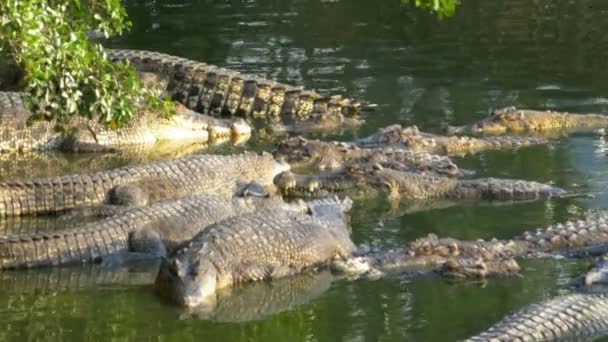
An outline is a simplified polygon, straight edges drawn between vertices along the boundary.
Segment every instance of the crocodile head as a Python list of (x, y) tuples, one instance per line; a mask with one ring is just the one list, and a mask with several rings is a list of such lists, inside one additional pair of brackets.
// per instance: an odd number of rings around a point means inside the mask
[(560, 124), (560, 120), (554, 119), (549, 115), (544, 112), (527, 111), (519, 110), (514, 107), (508, 107), (496, 110), (489, 116), (469, 125), (453, 127), (448, 127), (447, 132), (449, 134), (495, 135), (505, 134), (511, 132), (513, 133), (531, 131), (539, 131), (548, 127), (555, 128), (559, 128)]
[(519, 274), (520, 267), (514, 259), (510, 258), (498, 259), (490, 261), (485, 261), (481, 258), (472, 259), (466, 258), (457, 258), (453, 259), (450, 259), (443, 264), (439, 271), (442, 276), (459, 279), (482, 279), (493, 276), (510, 276)]
[(270, 123), (266, 129), (268, 131), (273, 134), (290, 133), (315, 132), (332, 132), (338, 130), (345, 130), (358, 128), (366, 121), (358, 116), (349, 116), (345, 115), (340, 112), (323, 112), (321, 113), (314, 113), (302, 120), (293, 122), (292, 124)]
[(316, 140), (311, 140), (298, 136), (286, 140), (280, 143), (275, 151), (275, 155), (283, 157), (295, 167), (311, 167), (317, 170), (336, 170), (342, 168), (345, 162), (354, 160), (366, 154), (365, 151), (353, 145), (347, 143), (327, 142)]
[(178, 252), (177, 255), (169, 259), (163, 257), (155, 283), (156, 292), (162, 296), (180, 305), (188, 307), (213, 307), (216, 303), (217, 272), (212, 263), (203, 261), (197, 259), (194, 263), (191, 263)]
[(296, 174), (290, 171), (286, 171), (278, 175), (274, 179), (274, 183), (278, 190), (285, 196), (295, 197), (314, 198), (324, 197), (340, 192), (353, 189), (356, 185), (352, 179), (342, 172), (332, 173), (326, 173), (318, 175), (306, 175)]

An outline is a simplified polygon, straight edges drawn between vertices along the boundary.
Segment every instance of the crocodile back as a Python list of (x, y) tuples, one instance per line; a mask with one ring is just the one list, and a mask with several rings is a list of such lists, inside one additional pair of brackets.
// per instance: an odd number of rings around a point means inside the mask
[(61, 143), (60, 135), (55, 131), (53, 122), (47, 121), (34, 121), (28, 125), (28, 120), (32, 113), (26, 109), (23, 102), (23, 97), (21, 93), (13, 92), (0, 92), (0, 151), (16, 151), (49, 150), (56, 149)]
[(532, 304), (508, 316), (480, 334), (465, 340), (469, 342), (492, 341), (547, 341), (588, 338), (600, 335), (608, 331), (608, 296), (604, 294), (571, 294), (561, 296), (539, 303)]
[(188, 246), (177, 252), (176, 258), (185, 263), (191, 264), (198, 260), (210, 261), (217, 270), (219, 288), (242, 282), (283, 277), (326, 262), (337, 256), (347, 256), (355, 250), (355, 245), (351, 240), (347, 229), (335, 229), (328, 220), (320, 221), (309, 215), (279, 210), (264, 210), (227, 219), (209, 227), (192, 239)]

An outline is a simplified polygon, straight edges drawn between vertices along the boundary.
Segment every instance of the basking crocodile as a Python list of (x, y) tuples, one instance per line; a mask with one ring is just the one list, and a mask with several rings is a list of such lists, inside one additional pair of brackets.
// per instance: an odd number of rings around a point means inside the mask
[(17, 151), (50, 150), (62, 148), (72, 150), (110, 150), (124, 146), (140, 144), (154, 144), (160, 141), (206, 141), (210, 139), (229, 139), (233, 136), (246, 135), (251, 134), (251, 129), (247, 123), (238, 119), (231, 122), (210, 117), (196, 113), (179, 105), (176, 114), (169, 118), (164, 118), (154, 113), (139, 113), (124, 127), (113, 129), (95, 120), (90, 120), (78, 117), (72, 120), (67, 126), (77, 131), (71, 138), (57, 131), (55, 123), (51, 121), (33, 119), (32, 113), (23, 106), (23, 93), (7, 92), (0, 92), (0, 121), (2, 125), (0, 129), (0, 152)]
[(201, 305), (214, 306), (217, 290), (240, 283), (266, 279), (273, 279), (300, 273), (324, 264), (337, 257), (348, 257), (356, 248), (350, 237), (344, 212), (349, 210), (352, 202), (348, 199), (311, 208), (311, 215), (281, 210), (264, 210), (227, 219), (208, 227), (196, 236), (183, 248), (175, 252), (170, 259), (163, 261), (155, 285), (160, 294), (182, 305), (190, 307)]
[(563, 112), (546, 111), (542, 111), (523, 109), (518, 109), (514, 107), (508, 107), (494, 111), (490, 116), (468, 125), (455, 127), (448, 127), (448, 134), (494, 135), (520, 133), (547, 134), (571, 131), (586, 131), (608, 127), (608, 116), (599, 114), (575, 114)]
[(445, 257), (480, 257), (486, 260), (508, 257), (542, 256), (548, 254), (564, 254), (568, 256), (575, 256), (596, 255), (606, 253), (608, 248), (608, 216), (604, 213), (595, 213), (589, 215), (586, 219), (556, 224), (547, 227), (525, 232), (508, 240), (486, 240), (466, 241), (449, 238), (439, 238), (432, 234), (427, 237), (418, 239), (410, 243), (408, 249), (413, 256), (434, 255)]
[(488, 150), (509, 149), (513, 149), (521, 147), (548, 143), (547, 139), (536, 137), (486, 137), (482, 138), (447, 136), (437, 135), (432, 133), (420, 132), (416, 126), (401, 127), (400, 125), (392, 125), (381, 129), (376, 133), (364, 138), (352, 142), (360, 147), (374, 147), (394, 145), (399, 145), (411, 150), (443, 155), (458, 156), (477, 153)]
[(165, 199), (170, 199), (199, 194), (211, 194), (231, 197), (240, 185), (251, 182), (257, 182), (265, 186), (270, 185), (277, 174), (289, 169), (289, 165), (275, 160), (270, 154), (244, 153), (230, 156), (214, 155), (194, 155), (170, 161), (135, 166), (131, 166), (85, 174), (43, 178), (28, 180), (13, 180), (0, 182), (0, 216), (32, 215), (65, 211), (79, 207), (96, 206), (111, 204), (128, 205), (143, 205)]
[(239, 197), (228, 199), (212, 196), (199, 195), (172, 201), (165, 201), (153, 205), (128, 209), (104, 219), (68, 229), (28, 234), (12, 235), (0, 237), (0, 269), (30, 268), (80, 263), (91, 263), (102, 262), (111, 265), (136, 259), (162, 256), (210, 225), (229, 217), (267, 208), (278, 208), (282, 210), (305, 211), (308, 207), (303, 203), (288, 204), (277, 198)]
[(436, 155), (424, 152), (414, 152), (407, 149), (389, 147), (373, 148), (361, 148), (351, 143), (337, 142), (328, 142), (317, 140), (311, 140), (300, 137), (293, 137), (279, 143), (274, 153), (275, 156), (286, 159), (294, 168), (312, 168), (318, 171), (330, 170), (335, 171), (343, 170), (353, 164), (365, 163), (372, 165), (376, 164), (394, 169), (406, 170), (408, 169), (420, 172), (428, 171), (449, 176), (458, 176), (462, 173), (458, 168), (448, 157)]
[(156, 73), (168, 80), (167, 94), (177, 101), (198, 112), (214, 115), (261, 116), (274, 117), (287, 114), (302, 121), (314, 114), (328, 115), (328, 121), (336, 121), (333, 116), (345, 118), (358, 116), (368, 106), (358, 101), (338, 96), (323, 97), (313, 91), (307, 91), (299, 87), (295, 87), (254, 76), (175, 56), (156, 52), (139, 50), (107, 50), (108, 58), (114, 61), (127, 61), (139, 71)]
[(493, 178), (463, 179), (384, 168), (379, 165), (364, 165), (353, 165), (349, 170), (318, 175), (297, 175), (290, 171), (280, 174), (275, 180), (275, 184), (282, 193), (289, 196), (322, 197), (332, 192), (346, 190), (358, 187), (372, 190), (382, 186), (387, 190), (391, 199), (396, 200), (419, 200), (442, 199), (475, 200), (535, 200), (567, 196), (568, 192), (560, 188), (532, 181)]

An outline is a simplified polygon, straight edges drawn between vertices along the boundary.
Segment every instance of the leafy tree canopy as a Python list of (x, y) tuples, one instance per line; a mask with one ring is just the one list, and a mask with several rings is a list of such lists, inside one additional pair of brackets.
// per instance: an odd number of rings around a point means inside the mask
[(105, 58), (101, 45), (91, 43), (85, 33), (90, 30), (100, 31), (107, 37), (114, 34), (120, 34), (130, 28), (131, 23), (127, 19), (126, 13), (119, 0), (0, 0), (0, 47), (6, 48), (24, 72), (28, 104), (32, 111), (49, 119), (55, 119), (61, 123), (68, 122), (71, 117), (78, 115), (91, 118), (95, 114), (98, 119), (112, 125), (119, 125), (129, 120), (134, 112), (146, 107), (160, 107), (165, 105), (148, 91), (142, 89), (140, 81), (134, 69), (124, 63), (114, 63)]
[(417, 7), (427, 9), (431, 11), (436, 13), (439, 18), (452, 17), (455, 13), (456, 7), (460, 0), (402, 0), (403, 3), (408, 4), (413, 3)]

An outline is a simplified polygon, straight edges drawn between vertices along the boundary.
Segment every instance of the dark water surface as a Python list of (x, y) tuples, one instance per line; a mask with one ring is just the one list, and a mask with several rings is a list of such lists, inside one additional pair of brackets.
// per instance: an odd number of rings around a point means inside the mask
[[(454, 17), (438, 22), (432, 15), (401, 7), (398, 0), (270, 1), (155, 1), (126, 1), (135, 28), (131, 34), (111, 41), (110, 46), (163, 51), (311, 88), (324, 93), (340, 93), (378, 103), (378, 110), (367, 118), (368, 124), (355, 134), (362, 136), (388, 124), (418, 125), (422, 130), (439, 132), (444, 126), (462, 124), (481, 118), (495, 107), (515, 106), (586, 112), (608, 111), (608, 3), (604, 0), (493, 0), (463, 0)], [(568, 283), (586, 267), (586, 263), (555, 260), (522, 261), (523, 278), (491, 280), (485, 283), (454, 284), (443, 280), (396, 277), (375, 281), (334, 280), (325, 275), (292, 283), (267, 284), (245, 290), (225, 305), (225, 313), (216, 317), (186, 313), (156, 298), (144, 273), (98, 279), (96, 273), (73, 274), (67, 271), (45, 277), (13, 272), (0, 278), (0, 340), (39, 340), (286, 341), (453, 341), (478, 332), (518, 307), (571, 290)], [(356, 243), (393, 248), (429, 232), (461, 238), (507, 237), (530, 229), (581, 216), (586, 210), (608, 207), (608, 138), (599, 133), (559, 139), (553, 145), (512, 151), (492, 152), (457, 160), (462, 167), (476, 170), (479, 174), (550, 182), (568, 189), (593, 193), (596, 197), (503, 205), (465, 204), (414, 212), (391, 212), (385, 202), (377, 198), (357, 202), (353, 215), (353, 232)], [(60, 172), (75, 172), (93, 164), (86, 159), (79, 163), (76, 157)], [(58, 285), (66, 277), (85, 280)]]

